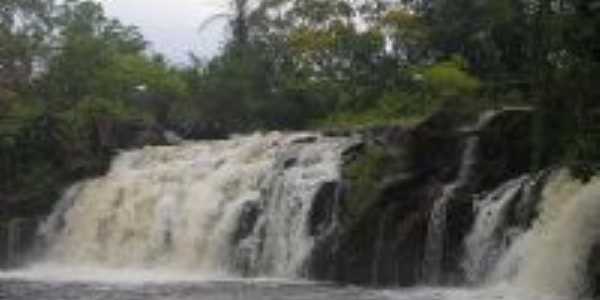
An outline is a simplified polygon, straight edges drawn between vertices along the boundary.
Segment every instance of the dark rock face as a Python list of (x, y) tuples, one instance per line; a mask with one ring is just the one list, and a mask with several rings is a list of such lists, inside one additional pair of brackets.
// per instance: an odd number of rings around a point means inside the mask
[(9, 233), (8, 228), (9, 227), (4, 224), (3, 223), (1, 227), (0, 225), (0, 268), (7, 268), (9, 263), (8, 256), (8, 239)]
[[(313, 271), (318, 278), (361, 284), (386, 285), (393, 285), (397, 284), (410, 285), (417, 283), (419, 269), (415, 266), (416, 262), (422, 261), (428, 217), (428, 207), (432, 203), (420, 200), (431, 198), (429, 194), (439, 192), (433, 187), (429, 190), (415, 188), (416, 182), (405, 182), (404, 186), (382, 192), (385, 196), (379, 196), (380, 203), (369, 208), (365, 211), (356, 224), (349, 225), (348, 231), (342, 233), (339, 239), (330, 239), (328, 245), (317, 249), (314, 255)], [(386, 201), (387, 197), (400, 197), (405, 201)]]
[(326, 182), (321, 186), (316, 195), (309, 213), (309, 234), (318, 237), (322, 237), (327, 234), (328, 230), (337, 225), (335, 213), (340, 200), (343, 199), (343, 194), (344, 189), (342, 184), (338, 182)]
[(164, 138), (162, 129), (155, 126), (148, 126), (141, 122), (127, 122), (117, 121), (110, 119), (100, 119), (96, 121), (97, 139), (97, 143), (99, 147), (107, 149), (123, 149), (139, 147), (147, 145), (164, 145), (168, 143)]
[(37, 228), (39, 224), (38, 219), (26, 219), (20, 218), (18, 219), (13, 219), (3, 224), (0, 224), (0, 268), (15, 268), (20, 266), (27, 262), (27, 259), (36, 251), (37, 235)]
[[(480, 154), (480, 166), (478, 173), (480, 176), (480, 184), (483, 189), (491, 189), (504, 179), (518, 176), (523, 173), (523, 170), (529, 167), (533, 167), (532, 156), (534, 152), (532, 130), (534, 120), (532, 112), (524, 111), (507, 111), (509, 112), (499, 114), (480, 135), (481, 139)], [(550, 156), (547, 161), (544, 165), (550, 165)]]
[(491, 188), (508, 179), (527, 172), (530, 166), (531, 140), (531, 114), (526, 111), (500, 113), (479, 132), (462, 132), (458, 130), (468, 122), (442, 112), (414, 129), (392, 128), (381, 128), (363, 132), (364, 142), (346, 151), (344, 162), (344, 195), (338, 212), (341, 224), (336, 234), (316, 246), (310, 266), (311, 275), (318, 279), (384, 286), (410, 286), (420, 283), (430, 214), (435, 201), (439, 199), (445, 186), (454, 182), (457, 178), (462, 161), (467, 139), (476, 135), (479, 140), (472, 178), (457, 190), (449, 203), (442, 264), (442, 284), (450, 284), (463, 280), (460, 264), (463, 252), (463, 240), (474, 222), (473, 207), (474, 195)]
[(226, 139), (230, 133), (225, 127), (218, 123), (212, 122), (202, 122), (198, 121), (196, 122), (192, 122), (173, 124), (175, 123), (166, 124), (166, 128), (173, 131), (182, 138), (190, 140), (215, 139)]
[(251, 234), (254, 227), (258, 219), (262, 212), (262, 208), (259, 202), (246, 202), (243, 207), (241, 215), (238, 222), (238, 227), (234, 235), (233, 234), (234, 243), (237, 243), (241, 240), (247, 237)]
[(308, 144), (316, 142), (318, 139), (318, 137), (316, 136), (305, 136), (307, 137), (302, 137), (292, 141), (292, 143), (299, 144)]
[[(239, 247), (239, 245), (252, 235), (254, 229), (263, 211), (260, 201), (249, 201), (244, 204), (235, 233), (233, 234), (231, 243), (237, 245), (235, 253), (230, 253), (230, 257), (232, 257), (233, 268), (240, 271), (243, 276), (255, 276), (256, 269), (253, 266), (253, 259), (251, 250), (245, 247)], [(260, 236), (264, 236), (264, 230), (261, 228)], [(261, 243), (261, 249), (262, 247), (262, 239), (256, 242)]]
[(593, 247), (587, 266), (588, 267), (587, 274), (590, 279), (590, 292), (596, 299), (600, 298), (600, 244)]

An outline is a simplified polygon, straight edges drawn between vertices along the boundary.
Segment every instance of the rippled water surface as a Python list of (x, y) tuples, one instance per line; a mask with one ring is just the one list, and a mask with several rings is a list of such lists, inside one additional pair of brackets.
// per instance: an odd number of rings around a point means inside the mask
[(175, 282), (161, 283), (156, 282), (138, 283), (130, 283), (45, 281), (36, 281), (21, 279), (0, 279), (0, 299), (17, 300), (205, 300), (322, 300), (502, 300), (575, 300), (519, 293), (503, 289), (482, 290), (454, 289), (440, 289), (424, 288), (404, 290), (372, 290), (355, 287), (346, 287), (326, 284), (283, 282), (264, 280), (215, 281), (207, 282), (191, 282), (179, 283)]
[(370, 300), (389, 299), (380, 293), (373, 291), (368, 291), (357, 288), (339, 287), (327, 285), (309, 284), (300, 284), (277, 282), (254, 282), (234, 281), (191, 283), (176, 283), (160, 284), (156, 283), (140, 284), (122, 284), (71, 282), (37, 282), (17, 280), (2, 280), (0, 284), (0, 299), (21, 300), (190, 300), (194, 299), (231, 300), (319, 300), (365, 299)]
[(462, 288), (436, 288), (426, 287), (406, 289), (373, 289), (314, 282), (259, 278), (255, 279), (239, 279), (211, 274), (204, 276), (197, 273), (175, 273), (128, 269), (118, 270), (75, 268), (59, 268), (55, 266), (39, 266), (12, 272), (0, 272), (0, 300), (177, 300), (352, 300), (576, 300), (569, 297), (553, 297), (549, 295), (534, 294), (521, 290), (517, 290), (512, 284), (503, 284), (492, 287), (472, 289)]

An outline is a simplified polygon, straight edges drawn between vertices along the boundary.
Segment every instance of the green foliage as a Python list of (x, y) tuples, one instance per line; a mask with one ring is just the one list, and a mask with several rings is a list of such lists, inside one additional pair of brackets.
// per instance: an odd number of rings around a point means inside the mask
[(85, 128), (91, 125), (92, 122), (99, 118), (106, 118), (118, 121), (135, 120), (142, 120), (146, 122), (152, 122), (152, 116), (143, 113), (132, 106), (120, 100), (112, 100), (100, 98), (95, 98), (89, 97), (80, 101), (74, 106), (68, 110), (61, 113), (60, 117), (74, 128)]
[(180, 110), (188, 96), (188, 87), (182, 75), (175, 70), (170, 68), (161, 59), (152, 59), (142, 54), (131, 54), (116, 56), (112, 63), (99, 70), (93, 84), (96, 94), (106, 99), (117, 99), (133, 103), (141, 110), (145, 111), (158, 121), (166, 121), (174, 110)]
[(104, 14), (101, 4), (91, 1), (67, 1), (57, 8), (55, 23), (60, 27), (58, 41), (61, 46), (59, 51), (53, 55), (47, 63), (47, 73), (40, 81), (46, 97), (58, 99), (56, 109), (62, 109), (85, 97), (104, 92), (98, 88), (106, 88), (107, 84), (97, 82), (110, 78), (104, 74), (109, 70), (116, 71), (114, 66), (122, 63), (121, 56), (141, 55), (146, 44), (141, 35), (134, 27), (125, 26), (116, 20), (107, 18)]
[(393, 53), (398, 60), (405, 60), (409, 63), (416, 63), (426, 55), (427, 49), (430, 42), (430, 31), (426, 24), (424, 19), (420, 16), (403, 9), (392, 9), (385, 13), (381, 21), (382, 30), (391, 37)]
[(351, 221), (361, 215), (373, 202), (377, 198), (380, 191), (379, 186), (389, 164), (388, 158), (384, 150), (376, 146), (369, 146), (363, 154), (357, 160), (352, 162), (348, 167), (344, 176), (350, 180), (352, 190), (349, 194), (349, 198), (345, 205), (345, 209)]
[(376, 103), (373, 108), (362, 111), (342, 111), (335, 113), (316, 123), (317, 127), (352, 128), (359, 128), (395, 125), (404, 126), (411, 126), (416, 124), (425, 119), (441, 105), (441, 101), (434, 101), (434, 99), (423, 93), (408, 93), (401, 91), (391, 91), (385, 93)]
[[(102, 119), (114, 122), (154, 123), (156, 114), (145, 101), (135, 102), (142, 96), (133, 92), (139, 83), (147, 86), (143, 98), (171, 97), (174, 102), (185, 96), (186, 86), (177, 72), (158, 59), (148, 58), (144, 53), (146, 44), (137, 30), (105, 16), (100, 4), (94, 1), (64, 1), (59, 5), (53, 5), (52, 1), (8, 1), (0, 3), (0, 111), (0, 176), (4, 179), (0, 185), (0, 194), (17, 194), (24, 204), (14, 214), (35, 214), (49, 208), (65, 184), (85, 175), (95, 174), (106, 168), (109, 157), (107, 150), (99, 147), (96, 121)], [(34, 62), (43, 68), (34, 70)]]
[(48, 42), (48, 36), (52, 31), (51, 17), (54, 6), (54, 1), (48, 0), (30, 0), (26, 1), (18, 0), (3, 0), (0, 4), (0, 87), (9, 86), (14, 89), (23, 89), (27, 88), (29, 79), (34, 73), (34, 62), (41, 60), (47, 56), (49, 51)]
[[(589, 121), (590, 112), (598, 110), (599, 88), (593, 82), (599, 73), (598, 38), (599, 30), (598, 7), (582, 0), (544, 1), (534, 4), (516, 0), (482, 1), (470, 0), (444, 1), (405, 1), (402, 8), (377, 1), (366, 1), (363, 6), (347, 1), (322, 1), (279, 0), (263, 2), (255, 12), (245, 7), (247, 39), (244, 45), (233, 42), (238, 58), (244, 53), (244, 59), (228, 59), (228, 52), (215, 61), (227, 61), (228, 69), (237, 71), (222, 73), (209, 69), (203, 80), (212, 83), (214, 78), (225, 81), (228, 73), (237, 83), (233, 85), (222, 83), (207, 96), (201, 97), (206, 104), (217, 98), (222, 106), (200, 105), (205, 110), (226, 114), (219, 109), (236, 102), (235, 108), (228, 111), (228, 118), (237, 119), (242, 123), (265, 124), (264, 119), (274, 119), (280, 112), (298, 121), (292, 123), (331, 127), (372, 126), (390, 124), (409, 124), (425, 118), (440, 107), (450, 108), (459, 114), (472, 113), (508, 105), (534, 105), (539, 111), (541, 128), (561, 127), (551, 133), (536, 133), (543, 141), (535, 152), (545, 152), (551, 143), (547, 136), (555, 135), (561, 155), (565, 160), (594, 159), (595, 142), (590, 134), (579, 135), (598, 121)], [(299, 103), (312, 109), (299, 110)], [(234, 98), (225, 91), (244, 96)], [(274, 122), (280, 126), (290, 126), (285, 122)], [(358, 18), (365, 20), (362, 24), (352, 21)], [(270, 113), (262, 113), (268, 106)]]
[(43, 111), (43, 106), (38, 102), (30, 99), (14, 98), (3, 107), (3, 115), (5, 119), (0, 121), (0, 137), (4, 137), (4, 142), (9, 142), (13, 143), (16, 136), (18, 136), (21, 131), (29, 127), (35, 119), (42, 115)]
[(465, 70), (464, 61), (458, 57), (453, 60), (439, 63), (427, 68), (423, 71), (423, 75), (426, 84), (429, 89), (435, 96), (442, 97), (472, 96), (480, 89), (481, 85), (480, 81), (476, 78), (468, 74)]

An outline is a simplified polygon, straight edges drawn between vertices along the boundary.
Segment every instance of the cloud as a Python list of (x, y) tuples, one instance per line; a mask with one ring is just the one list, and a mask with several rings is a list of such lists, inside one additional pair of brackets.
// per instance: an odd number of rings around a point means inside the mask
[(201, 23), (214, 15), (226, 12), (229, 8), (229, 2), (225, 0), (101, 0), (108, 15), (119, 19), (125, 24), (138, 26), (144, 35), (152, 44), (153, 49), (158, 52), (163, 53), (171, 60), (177, 63), (185, 62), (188, 52), (192, 51), (198, 55), (206, 57), (215, 55), (224, 41), (226, 34), (226, 22), (222, 21), (214, 22), (200, 33), (198, 29)]

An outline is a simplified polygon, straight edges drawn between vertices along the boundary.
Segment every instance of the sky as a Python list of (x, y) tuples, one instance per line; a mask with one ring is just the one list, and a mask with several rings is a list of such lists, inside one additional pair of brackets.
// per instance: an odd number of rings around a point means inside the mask
[(227, 35), (225, 19), (219, 19), (211, 23), (200, 32), (199, 28), (201, 24), (216, 14), (228, 12), (229, 5), (227, 0), (101, 0), (108, 16), (118, 18), (124, 24), (137, 26), (150, 43), (153, 50), (163, 54), (172, 62), (178, 64), (187, 63), (188, 53), (192, 52), (201, 57), (207, 58), (217, 54)]

